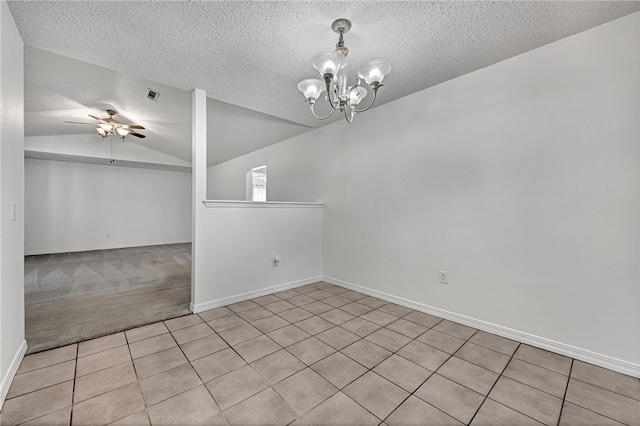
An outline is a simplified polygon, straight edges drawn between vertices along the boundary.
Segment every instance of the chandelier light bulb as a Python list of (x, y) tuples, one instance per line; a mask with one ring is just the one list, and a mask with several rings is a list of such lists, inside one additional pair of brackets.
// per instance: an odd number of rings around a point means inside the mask
[(389, 64), (385, 61), (380, 59), (376, 59), (370, 61), (363, 65), (358, 69), (358, 76), (364, 80), (367, 84), (371, 85), (376, 82), (381, 83), (386, 75), (390, 72), (391, 68)]
[(302, 92), (304, 96), (309, 102), (317, 100), (325, 89), (325, 84), (322, 80), (316, 79), (305, 79), (298, 84), (298, 89)]
[(360, 86), (353, 86), (349, 92), (349, 103), (351, 108), (357, 107), (363, 99), (367, 96), (368, 92), (364, 87)]
[(345, 67), (346, 63), (346, 58), (341, 53), (334, 51), (322, 51), (313, 56), (312, 60), (312, 64), (317, 71), (323, 76), (329, 73), (332, 77), (335, 77), (341, 69)]
[(99, 125), (99, 126), (96, 127), (96, 129), (100, 136), (104, 137), (108, 136), (108, 134), (106, 130)]

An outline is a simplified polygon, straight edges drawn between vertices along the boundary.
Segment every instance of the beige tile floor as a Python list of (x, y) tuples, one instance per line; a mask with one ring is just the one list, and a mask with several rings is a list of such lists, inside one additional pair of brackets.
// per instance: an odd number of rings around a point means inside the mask
[(0, 416), (1, 425), (51, 425), (189, 425), (194, 424), (219, 425), (461, 425), (640, 425), (640, 380), (325, 283), (318, 283), (191, 315), (24, 357)]

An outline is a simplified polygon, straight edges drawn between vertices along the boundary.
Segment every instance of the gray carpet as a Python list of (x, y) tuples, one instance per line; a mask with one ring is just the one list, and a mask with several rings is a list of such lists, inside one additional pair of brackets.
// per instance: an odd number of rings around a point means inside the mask
[(57, 254), (30, 256), (25, 256), (25, 331), (29, 354), (183, 315), (189, 313), (191, 270), (191, 244), (175, 244)]

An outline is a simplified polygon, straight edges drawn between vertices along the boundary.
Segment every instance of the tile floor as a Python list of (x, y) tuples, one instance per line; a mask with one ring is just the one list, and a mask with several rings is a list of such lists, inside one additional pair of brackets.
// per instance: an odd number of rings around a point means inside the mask
[(0, 416), (1, 425), (52, 425), (194, 425), (437, 425), (640, 425), (640, 380), (325, 283), (318, 283), (178, 318), (24, 357)]

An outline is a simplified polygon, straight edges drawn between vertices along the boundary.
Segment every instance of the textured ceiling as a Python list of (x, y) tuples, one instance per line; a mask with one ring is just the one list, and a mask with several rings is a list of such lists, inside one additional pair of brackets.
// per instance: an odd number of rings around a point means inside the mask
[[(69, 76), (70, 69), (62, 65), (49, 97), (40, 96), (48, 91), (44, 80), (36, 93), (29, 92), (35, 83), (31, 78), (27, 90), (27, 103), (34, 113), (32, 123), (42, 120), (79, 119), (63, 112), (112, 103), (133, 120), (158, 129), (158, 135), (188, 114), (190, 99), (187, 108), (179, 102), (153, 110), (139, 92), (139, 83), (162, 87), (158, 106), (168, 92), (175, 91), (177, 99), (195, 87), (205, 89), (211, 98), (270, 116), (252, 113), (224, 104), (213, 106), (212, 111), (227, 111), (235, 120), (239, 140), (234, 145), (247, 144), (253, 150), (272, 128), (275, 136), (292, 135), (328, 123), (313, 119), (296, 88), (298, 81), (316, 75), (309, 61), (315, 52), (333, 49), (338, 37), (329, 29), (334, 18), (345, 17), (353, 22), (352, 30), (344, 37), (349, 50), (349, 75), (353, 80), (358, 65), (369, 59), (385, 58), (392, 64), (392, 71), (379, 95), (379, 104), (393, 100), (639, 10), (640, 2), (523, 1), (485, 2), (260, 1), (164, 2), (125, 1), (13, 1), (9, 5), (26, 45), (50, 52), (103, 67), (98, 71), (78, 72)], [(181, 158), (190, 156), (189, 140), (174, 147), (159, 143), (157, 148)], [(83, 95), (76, 93), (77, 79), (94, 87)], [(218, 146), (217, 151), (235, 155), (232, 147)], [(264, 126), (260, 132), (246, 132), (253, 126)], [(217, 115), (211, 119), (220, 124), (225, 119)]]

